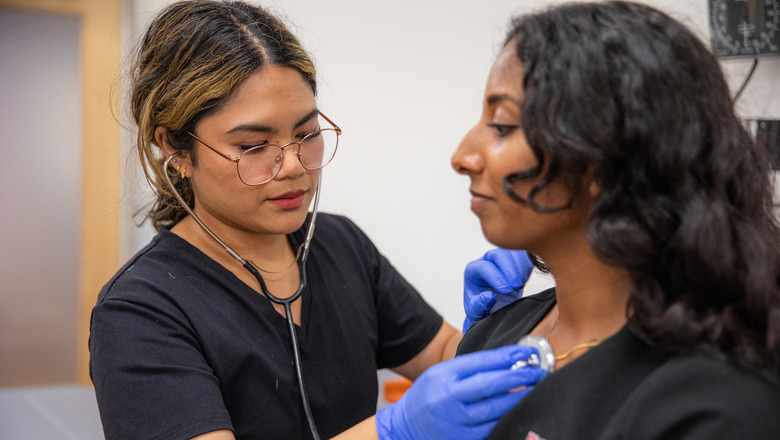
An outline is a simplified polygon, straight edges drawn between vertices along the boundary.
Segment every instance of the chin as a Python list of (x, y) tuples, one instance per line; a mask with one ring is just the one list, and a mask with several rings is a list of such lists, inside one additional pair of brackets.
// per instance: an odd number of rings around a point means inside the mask
[(486, 227), (483, 221), (482, 226), (482, 231), (485, 238), (492, 244), (499, 247), (507, 249), (512, 249), (515, 248), (511, 246), (511, 240), (507, 240), (506, 234), (499, 232), (492, 228)]
[(301, 228), (304, 224), (306, 219), (307, 211), (303, 210), (298, 210), (281, 213), (276, 213), (272, 215), (263, 216), (251, 229), (256, 232), (260, 232), (268, 234), (290, 234)]
[(291, 212), (289, 216), (281, 223), (285, 225), (290, 231), (289, 233), (293, 232), (298, 229), (305, 224), (306, 219), (308, 212), (306, 209), (294, 212)]
[(498, 247), (506, 249), (527, 250), (525, 246), (527, 244), (525, 238), (518, 235), (517, 231), (521, 230), (522, 226), (516, 222), (493, 222), (481, 219), (481, 226), (484, 237), (492, 244)]

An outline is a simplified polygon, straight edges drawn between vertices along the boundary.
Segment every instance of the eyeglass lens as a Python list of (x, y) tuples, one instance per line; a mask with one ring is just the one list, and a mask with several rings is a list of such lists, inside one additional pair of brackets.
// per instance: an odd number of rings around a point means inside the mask
[[(264, 183), (272, 179), (280, 169), (283, 158), (283, 151), (281, 147), (274, 145), (263, 145), (245, 151), (240, 157), (238, 164), (238, 175), (245, 184), (254, 185)], [(308, 170), (317, 170), (328, 164), (334, 156), (338, 145), (338, 135), (334, 129), (322, 129), (306, 136), (299, 144), (297, 153), (302, 166)], [(293, 144), (286, 148), (295, 148)]]

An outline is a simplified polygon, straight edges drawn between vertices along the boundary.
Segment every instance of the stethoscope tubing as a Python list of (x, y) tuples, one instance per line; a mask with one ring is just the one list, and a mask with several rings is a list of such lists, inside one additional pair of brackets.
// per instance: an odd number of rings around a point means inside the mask
[(299, 286), (294, 294), (286, 298), (280, 298), (272, 294), (266, 285), (259, 271), (251, 261), (243, 259), (239, 254), (224, 242), (212, 231), (205, 224), (190, 208), (179, 193), (170, 178), (168, 168), (172, 159), (181, 154), (177, 152), (167, 158), (163, 165), (165, 178), (171, 191), (182, 207), (208, 235), (257, 279), (265, 296), (272, 302), (283, 305), (288, 326), (298, 385), (304, 411), (313, 440), (321, 439), (318, 434), (304, 384), (301, 363), (299, 345), (291, 308), (292, 303), (300, 297), (307, 283), (306, 268), (310, 243), (313, 237), (318, 209), (322, 177), (322, 172), (320, 171), (317, 188), (315, 192), (312, 214), (307, 230), (306, 236), (300, 257), (299, 272)]
[(305, 388), (301, 365), (299, 344), (292, 315), (291, 304), (300, 296), (307, 283), (305, 271), (305, 264), (306, 260), (302, 258), (299, 268), (300, 280), (297, 291), (291, 297), (284, 299), (278, 298), (270, 294), (259, 272), (251, 263), (247, 262), (244, 266), (249, 271), (258, 279), (266, 296), (272, 301), (283, 305), (289, 330), (293, 356), (299, 389), (299, 393), (301, 397), (305, 414), (312, 436), (314, 440), (319, 440), (319, 438), (311, 411), (307, 394)]

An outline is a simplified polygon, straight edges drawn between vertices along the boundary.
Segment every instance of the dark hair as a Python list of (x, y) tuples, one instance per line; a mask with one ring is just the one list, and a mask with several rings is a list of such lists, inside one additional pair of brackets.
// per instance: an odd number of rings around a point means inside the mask
[[(583, 182), (594, 178), (600, 190), (594, 200), (588, 226), (588, 239), (597, 257), (609, 264), (627, 269), (634, 283), (629, 302), (629, 325), (649, 342), (673, 348), (708, 346), (738, 357), (757, 367), (780, 366), (780, 241), (773, 206), (772, 180), (765, 151), (756, 145), (734, 112), (727, 85), (717, 60), (694, 34), (664, 13), (644, 5), (617, 1), (602, 3), (572, 3), (515, 19), (507, 36), (523, 66), (522, 127), (540, 165), (520, 172), (520, 178), (538, 178), (537, 191), (558, 180), (569, 187), (572, 200), (583, 193)], [(536, 205), (531, 192), (526, 202), (540, 213), (567, 208)]]
[[(163, 9), (150, 24), (144, 37), (132, 69), (130, 106), (133, 118), (138, 127), (137, 150), (145, 173), (155, 192), (156, 200), (148, 215), (154, 227), (173, 225), (187, 214), (166, 188), (163, 165), (165, 158), (155, 142), (155, 129), (159, 126), (166, 127), (171, 145), (182, 150), (191, 150), (194, 142), (188, 134), (200, 119), (219, 110), (248, 78), (267, 64), (290, 67), (298, 71), (316, 95), (315, 67), (297, 39), (281, 21), (263, 8), (239, 1), (194, 0), (174, 3)], [(185, 199), (191, 203), (193, 199), (192, 189), (184, 178), (173, 177), (174, 184)]]

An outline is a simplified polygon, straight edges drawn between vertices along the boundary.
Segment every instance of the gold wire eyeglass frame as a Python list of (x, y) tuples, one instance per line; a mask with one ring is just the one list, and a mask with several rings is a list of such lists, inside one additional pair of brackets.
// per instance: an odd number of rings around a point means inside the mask
[[(249, 186), (256, 186), (264, 184), (272, 180), (278, 174), (282, 167), (284, 156), (284, 149), (292, 145), (297, 145), (296, 157), (301, 164), (306, 170), (313, 171), (323, 168), (331, 162), (338, 148), (338, 140), (342, 130), (330, 119), (320, 111), (319, 116), (323, 117), (334, 128), (321, 128), (303, 137), (300, 141), (294, 142), (290, 142), (281, 146), (272, 144), (259, 145), (251, 148), (243, 152), (237, 157), (231, 157), (219, 151), (205, 142), (193, 133), (189, 131), (186, 132), (196, 140), (220, 156), (236, 164), (236, 168), (237, 174), (242, 183)], [(239, 165), (240, 159), (245, 155), (259, 149), (268, 147), (275, 147), (280, 149), (279, 157), (277, 155), (278, 164), (268, 179), (258, 183), (247, 183), (241, 176)], [(308, 167), (302, 162), (300, 148), (302, 143), (324, 131), (332, 131), (336, 133), (336, 145), (330, 158), (317, 167)]]

